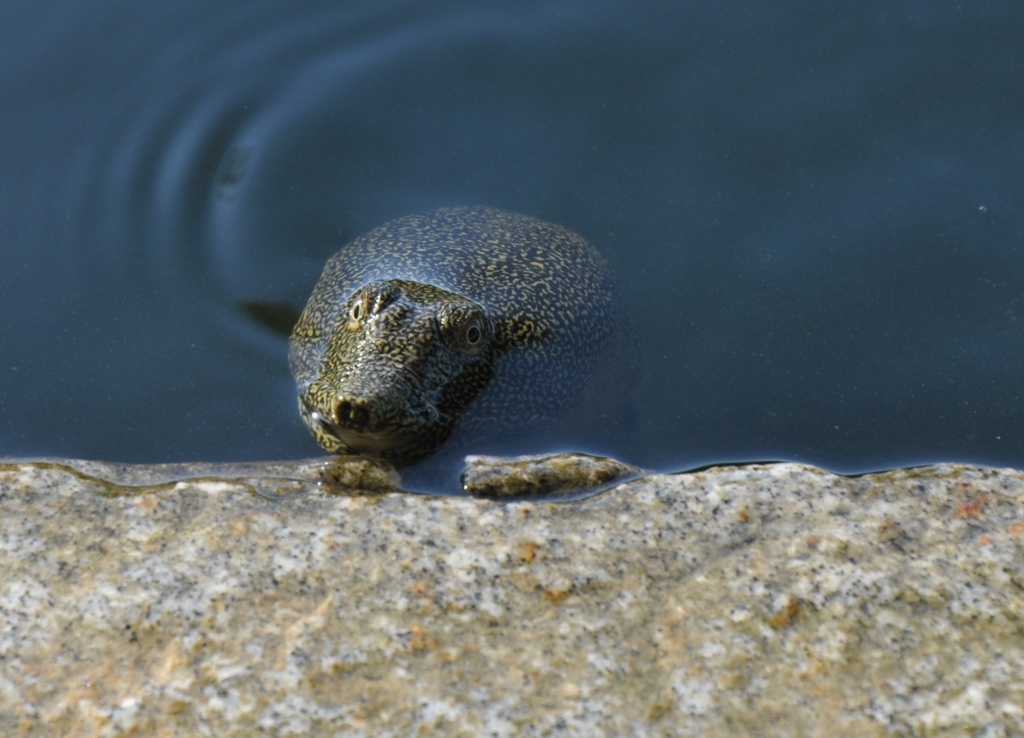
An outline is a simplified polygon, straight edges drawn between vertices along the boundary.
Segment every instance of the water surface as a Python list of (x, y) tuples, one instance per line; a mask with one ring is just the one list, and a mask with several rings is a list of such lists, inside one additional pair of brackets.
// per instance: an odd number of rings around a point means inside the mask
[(485, 204), (553, 220), (583, 234), (606, 256), (621, 280), (643, 349), (637, 401), (641, 425), (621, 446), (629, 461), (673, 470), (726, 460), (782, 458), (853, 472), (942, 459), (1024, 467), (1024, 345), (1020, 323), (1024, 262), (1024, 97), (1021, 60), (1024, 7), (1017, 2), (716, 2), (241, 2), (12, 2), (0, 6), (0, 311), (0, 455), (51, 455), (142, 462), (303, 458), (318, 452), (298, 418), (284, 341), (242, 309), (248, 301), (304, 303), (326, 258), (350, 238), (396, 216), (444, 205)]

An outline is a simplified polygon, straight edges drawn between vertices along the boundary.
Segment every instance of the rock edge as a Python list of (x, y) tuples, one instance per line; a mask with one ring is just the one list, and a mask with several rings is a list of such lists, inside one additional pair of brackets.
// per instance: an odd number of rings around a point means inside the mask
[(0, 582), (0, 734), (9, 735), (593, 735), (663, 736), (761, 734), (917, 735), (1020, 734), (1024, 727), (1024, 475), (1017, 471), (948, 465), (848, 478), (793, 464), (717, 468), (691, 474), (651, 476), (574, 503), (506, 502), (393, 494), (338, 496), (286, 472), (269, 477), (280, 493), (253, 488), (253, 477), (201, 476), (124, 494), (91, 486), (80, 461), (76, 469), (15, 463), (0, 467), (2, 578)]

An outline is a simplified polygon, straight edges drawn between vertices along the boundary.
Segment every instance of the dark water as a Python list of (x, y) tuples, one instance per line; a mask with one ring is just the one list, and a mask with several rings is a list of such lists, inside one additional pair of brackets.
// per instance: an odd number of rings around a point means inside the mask
[(556, 2), (146, 2), (5, 0), (0, 15), (0, 456), (58, 455), (127, 461), (234, 460), (312, 456), (319, 452), (299, 421), (284, 342), (240, 308), (245, 301), (304, 302), (326, 258), (348, 239), (393, 217), (447, 204), (486, 204), (553, 220), (585, 235), (619, 273), (643, 345), (642, 428), (627, 444), (632, 460), (670, 470), (725, 460), (785, 457), (852, 472), (942, 459), (1024, 467), (1024, 6), (1019, 2), (720, 2), (712, 3)]

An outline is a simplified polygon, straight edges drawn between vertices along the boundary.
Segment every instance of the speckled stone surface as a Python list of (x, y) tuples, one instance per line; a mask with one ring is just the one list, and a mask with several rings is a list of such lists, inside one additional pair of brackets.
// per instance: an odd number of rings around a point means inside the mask
[(58, 466), (0, 465), (0, 734), (7, 736), (410, 736), (1020, 735), (1024, 728), (1024, 474), (950, 465), (850, 479), (790, 464), (728, 468), (632, 481), (591, 499), (567, 503), (511, 502), (389, 494), (338, 496), (280, 467), (262, 489), (252, 483), (263, 470), (235, 471), (242, 482), (199, 469), (197, 478), (127, 495)]

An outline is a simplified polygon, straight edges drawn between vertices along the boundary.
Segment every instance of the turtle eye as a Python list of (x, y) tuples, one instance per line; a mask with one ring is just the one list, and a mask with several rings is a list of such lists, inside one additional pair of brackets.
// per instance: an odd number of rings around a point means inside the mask
[(385, 281), (370, 282), (361, 288), (350, 298), (352, 303), (349, 309), (349, 319), (350, 326), (354, 331), (362, 321), (370, 320), (375, 316), (380, 314), (401, 296), (394, 286)]
[(444, 342), (452, 350), (466, 357), (472, 357), (481, 353), (486, 347), (492, 331), (490, 323), (481, 309), (475, 305), (460, 304), (443, 308), (439, 317)]

